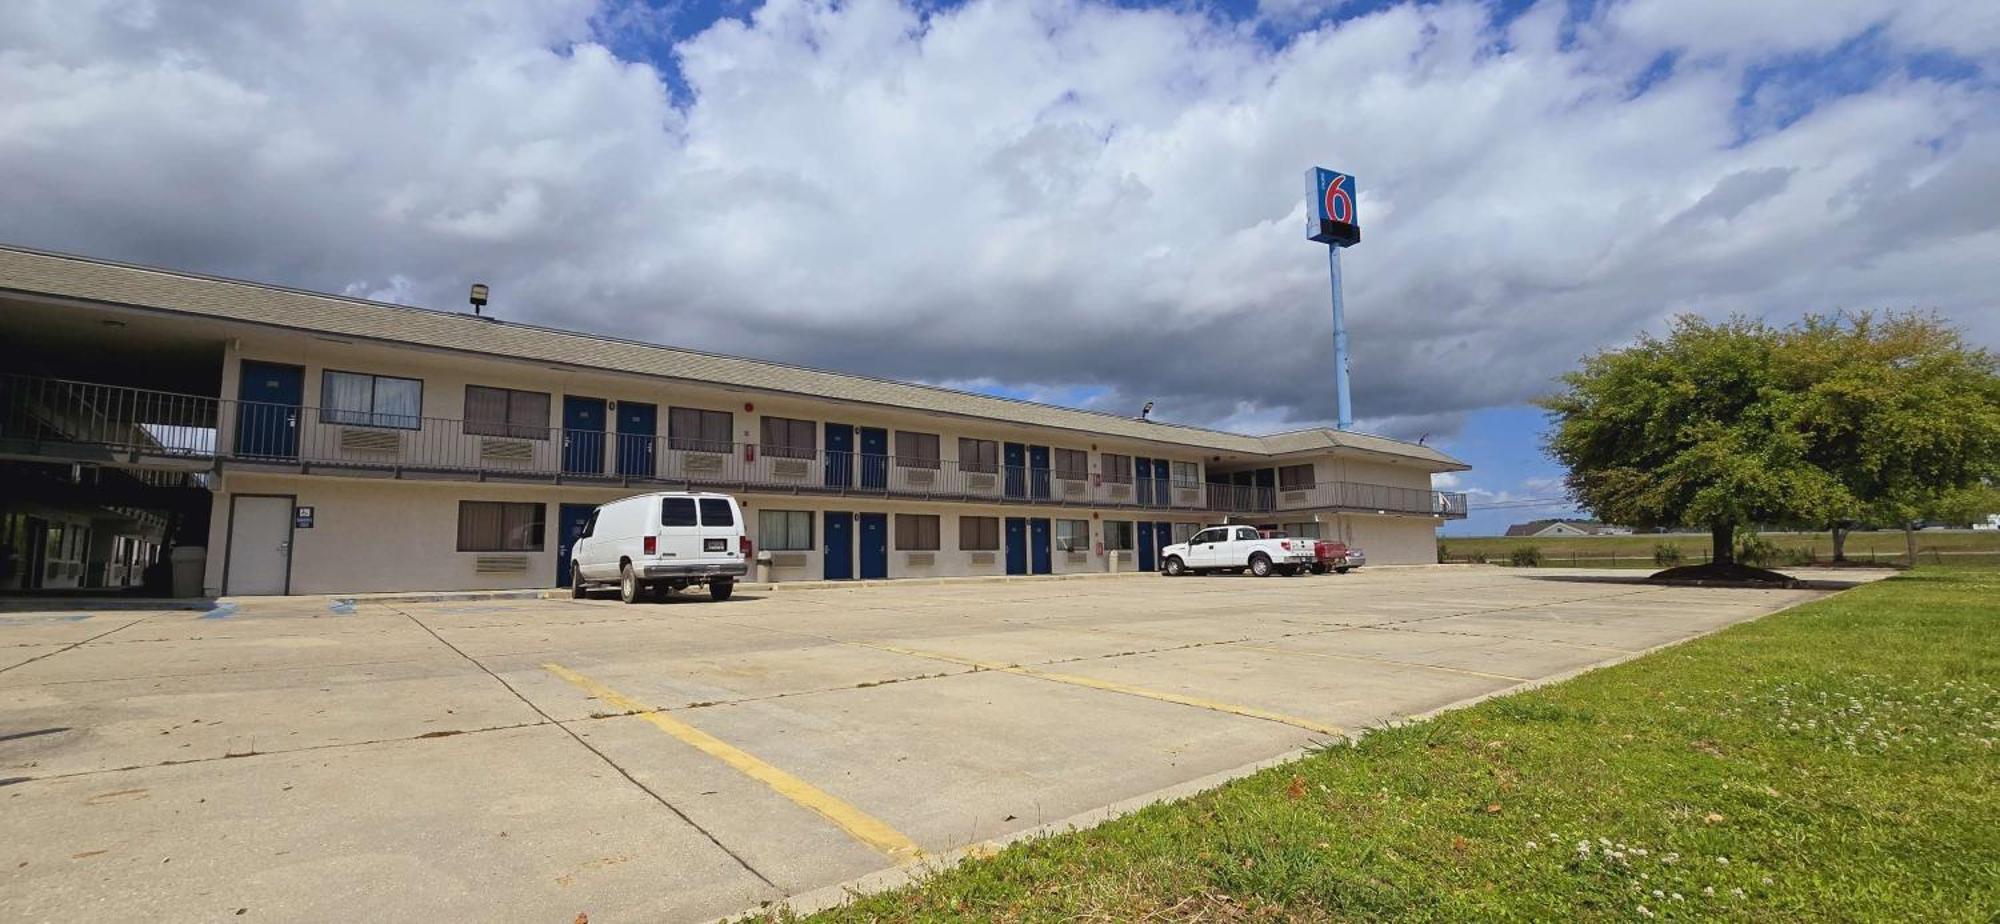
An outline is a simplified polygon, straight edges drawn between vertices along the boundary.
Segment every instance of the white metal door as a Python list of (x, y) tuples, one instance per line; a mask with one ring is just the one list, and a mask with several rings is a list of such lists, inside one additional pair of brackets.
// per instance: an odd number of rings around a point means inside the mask
[(697, 562), (702, 556), (702, 538), (695, 497), (667, 496), (661, 499), (660, 523), (655, 526), (658, 531), (658, 554), (674, 562)]
[(234, 498), (230, 527), (226, 593), (238, 595), (283, 594), (287, 592), (292, 527), (293, 501), (291, 497), (238, 496)]

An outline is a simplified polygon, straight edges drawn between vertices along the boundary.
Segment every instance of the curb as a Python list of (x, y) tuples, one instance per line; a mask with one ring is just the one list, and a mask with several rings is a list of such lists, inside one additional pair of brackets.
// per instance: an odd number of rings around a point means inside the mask
[(744, 924), (765, 920), (782, 911), (805, 916), (844, 905), (854, 899), (914, 884), (973, 859), (984, 859), (1015, 843), (1088, 829), (1155, 805), (1185, 799), (1276, 766), (1294, 762), (1331, 747), (1350, 746), (1373, 730), (1402, 727), (1502, 697), (1533, 691), (1603, 669), (1626, 663), (1788, 611), (1812, 600), (1802, 602), (1694, 635), (1575, 667), (1541, 678), (1490, 691), (1418, 713), (1387, 720), (1374, 728), (1357, 729), (1343, 738), (1308, 745), (1151, 792), (1118, 801), (1061, 819), (927, 857), (917, 864), (880, 870), (839, 883), (816, 888), (711, 920), (709, 924)]

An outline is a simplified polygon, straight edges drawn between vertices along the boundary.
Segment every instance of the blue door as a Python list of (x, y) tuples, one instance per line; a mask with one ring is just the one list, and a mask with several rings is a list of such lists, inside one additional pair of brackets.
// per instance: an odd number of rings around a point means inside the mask
[[(1156, 546), (1154, 542), (1154, 524), (1142, 521), (1137, 524), (1137, 562), (1139, 571), (1152, 571), (1156, 569)], [(1145, 485), (1145, 481), (1141, 479), (1140, 484)]]
[(1029, 523), (1029, 545), (1031, 564), (1031, 573), (1036, 574), (1052, 574), (1051, 547), (1051, 521), (1047, 518), (1030, 518)]
[(826, 449), (824, 464), (824, 485), (831, 487), (847, 487), (853, 484), (854, 427), (850, 425), (825, 423)]
[(571, 581), (571, 555), (575, 540), (579, 537), (586, 522), (596, 507), (585, 504), (560, 504), (559, 509), (558, 535), (559, 539), (556, 586), (568, 586)]
[[(1154, 501), (1157, 506), (1166, 507), (1171, 505), (1170, 462), (1165, 459), (1154, 459), (1153, 463), (1154, 485)], [(1162, 545), (1167, 544), (1163, 539)]]
[(563, 473), (595, 475), (604, 473), (604, 461), (606, 404), (604, 399), (570, 396), (565, 396), (563, 408)]
[(655, 474), (654, 458), (657, 433), (657, 406), (652, 404), (627, 401), (620, 401), (617, 413), (617, 473), (622, 476), (644, 478), (652, 478)]
[(886, 489), (888, 477), (888, 430), (881, 428), (862, 427), (858, 429), (859, 441), (861, 488), (879, 491)]
[(298, 454), (300, 404), (303, 397), (303, 367), (244, 360), (240, 367), (238, 424), (236, 438), (236, 454), (243, 456), (294, 459)]
[(1005, 493), (1007, 497), (1017, 498), (1026, 497), (1026, 449), (1024, 445), (1010, 442), (1003, 445), (1003, 464), (1005, 476)]
[(887, 577), (888, 545), (888, 516), (883, 513), (863, 513), (859, 515), (860, 525), (860, 558), (859, 577), (863, 579), (881, 579)]
[(1135, 487), (1137, 495), (1137, 503), (1142, 506), (1150, 506), (1153, 502), (1152, 460), (1142, 457), (1134, 459), (1135, 473)]
[(1049, 498), (1051, 494), (1050, 449), (1045, 446), (1028, 446), (1029, 488), (1030, 496), (1039, 499)]
[(1005, 519), (1005, 537), (1006, 573), (1010, 575), (1024, 575), (1028, 573), (1027, 524), (1026, 518), (1010, 517)]
[(853, 575), (853, 514), (846, 512), (825, 512), (824, 517), (823, 577), (827, 580), (842, 580), (851, 579)]

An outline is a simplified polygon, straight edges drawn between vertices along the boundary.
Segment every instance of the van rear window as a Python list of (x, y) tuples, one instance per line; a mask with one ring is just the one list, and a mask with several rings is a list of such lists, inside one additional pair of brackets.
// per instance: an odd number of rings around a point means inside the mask
[(693, 498), (662, 498), (661, 524), (665, 526), (697, 526), (696, 505)]
[(721, 498), (704, 498), (699, 501), (702, 524), (706, 526), (732, 526), (736, 523), (730, 501)]

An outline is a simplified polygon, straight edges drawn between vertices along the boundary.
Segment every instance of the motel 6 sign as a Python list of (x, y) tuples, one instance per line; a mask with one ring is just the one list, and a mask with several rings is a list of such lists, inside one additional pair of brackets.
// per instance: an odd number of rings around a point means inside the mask
[(1308, 224), (1308, 238), (1313, 241), (1340, 247), (1352, 246), (1360, 241), (1354, 177), (1316, 166), (1306, 173), (1309, 193)]

